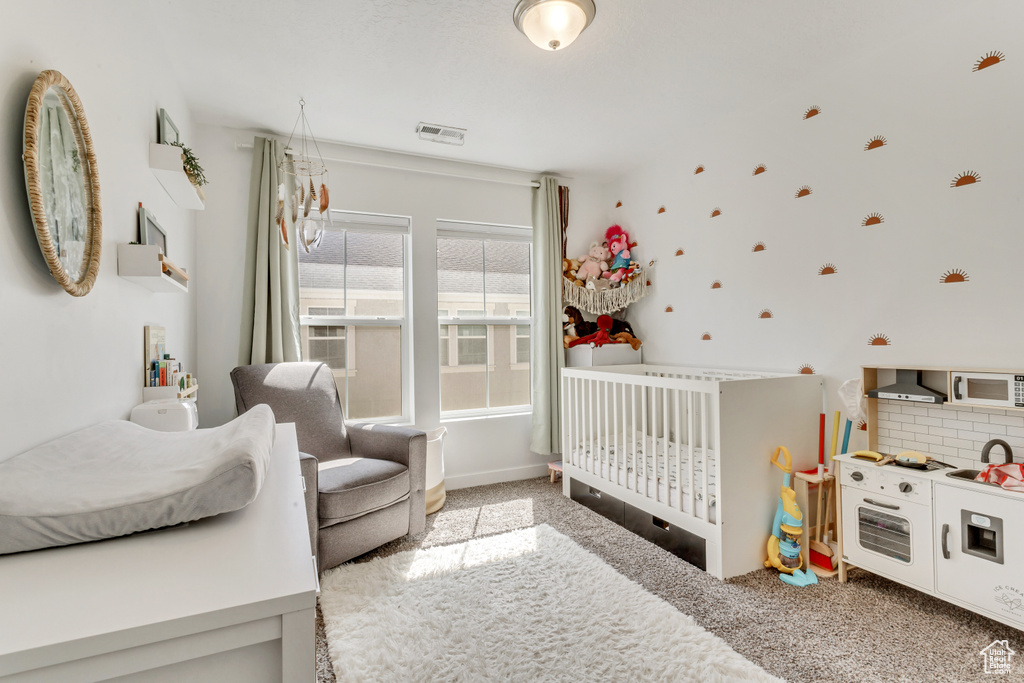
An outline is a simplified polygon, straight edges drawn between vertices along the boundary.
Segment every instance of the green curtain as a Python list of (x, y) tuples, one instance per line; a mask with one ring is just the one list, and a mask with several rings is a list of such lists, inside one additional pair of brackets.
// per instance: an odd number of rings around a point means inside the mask
[(559, 206), (558, 183), (554, 177), (543, 177), (533, 195), (533, 311), (533, 330), (531, 338), (531, 372), (532, 406), (531, 451), (542, 455), (561, 453), (560, 394), (561, 371), (564, 366), (564, 353), (562, 341), (562, 322), (561, 293), (562, 225)]
[(284, 157), (283, 146), (275, 139), (255, 137), (251, 177), (246, 246), (246, 263), (239, 363), (243, 365), (301, 360), (299, 313), (298, 260), (290, 207), (285, 208), (286, 224), (290, 231), (290, 248), (283, 244), (280, 226), (275, 221), (279, 184), (293, 180), (277, 168)]

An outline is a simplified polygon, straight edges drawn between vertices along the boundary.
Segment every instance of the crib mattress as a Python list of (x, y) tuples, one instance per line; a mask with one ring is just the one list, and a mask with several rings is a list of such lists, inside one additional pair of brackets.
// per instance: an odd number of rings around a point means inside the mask
[[(598, 474), (604, 481), (611, 481), (675, 509), (679, 509), (680, 488), (677, 484), (677, 467), (676, 444), (670, 439), (666, 447), (665, 439), (639, 435), (635, 441), (624, 444), (621, 440), (617, 444), (580, 443), (573, 449), (570, 461), (581, 469)], [(705, 520), (705, 502), (710, 502), (710, 522), (716, 519), (717, 452), (709, 450), (706, 458), (702, 448), (694, 449), (693, 481), (696, 495), (696, 508), (691, 508), (691, 494), (688, 473), (691, 450), (687, 444), (680, 444), (680, 461), (682, 473), (682, 510), (693, 510), (696, 517)], [(706, 501), (702, 481), (706, 459), (709, 470)], [(598, 463), (594, 459), (594, 450), (598, 455)]]

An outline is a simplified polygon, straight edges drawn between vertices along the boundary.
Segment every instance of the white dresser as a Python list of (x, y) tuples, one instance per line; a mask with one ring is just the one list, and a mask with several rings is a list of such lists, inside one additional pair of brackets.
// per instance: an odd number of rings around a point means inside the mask
[(277, 437), (265, 483), (255, 502), (243, 509), (190, 523), (186, 526), (93, 543), (0, 556), (0, 681), (158, 681), (219, 682), (313, 681), (315, 677), (314, 627), (317, 580), (312, 560), (294, 425), (277, 425)]

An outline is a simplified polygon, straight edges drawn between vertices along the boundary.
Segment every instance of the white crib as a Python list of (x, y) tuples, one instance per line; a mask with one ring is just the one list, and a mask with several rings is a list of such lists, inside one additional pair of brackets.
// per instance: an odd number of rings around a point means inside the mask
[(795, 470), (811, 469), (816, 464), (818, 415), (822, 405), (821, 376), (644, 365), (563, 369), (562, 373), (562, 421), (563, 493), (723, 579), (761, 568), (783, 474), (768, 461), (776, 446), (785, 445), (793, 456)]

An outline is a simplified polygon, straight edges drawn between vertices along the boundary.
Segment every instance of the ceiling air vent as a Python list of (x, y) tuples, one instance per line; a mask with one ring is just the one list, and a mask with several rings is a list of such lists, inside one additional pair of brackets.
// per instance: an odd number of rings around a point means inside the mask
[(420, 122), (416, 128), (419, 138), (435, 142), (454, 145), (463, 145), (465, 140), (466, 129)]

